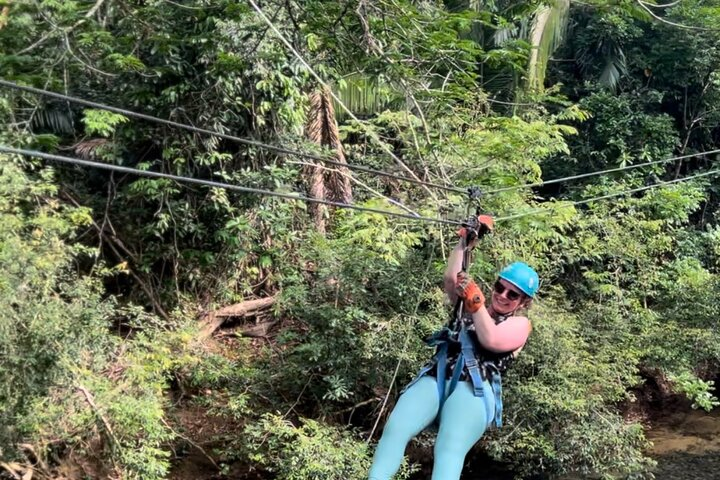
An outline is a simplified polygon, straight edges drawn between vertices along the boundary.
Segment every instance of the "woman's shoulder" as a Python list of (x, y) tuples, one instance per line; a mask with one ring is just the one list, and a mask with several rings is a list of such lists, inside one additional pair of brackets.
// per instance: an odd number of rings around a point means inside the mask
[(514, 323), (519, 323), (517, 324), (526, 323), (529, 327), (531, 331), (532, 329), (532, 324), (528, 317), (527, 316), (519, 315), (512, 315), (507, 318), (508, 321), (512, 321)]

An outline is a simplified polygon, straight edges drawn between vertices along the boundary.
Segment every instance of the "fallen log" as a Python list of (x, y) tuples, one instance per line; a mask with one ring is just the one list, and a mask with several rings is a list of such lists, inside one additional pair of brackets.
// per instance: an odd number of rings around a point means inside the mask
[(235, 317), (244, 317), (255, 314), (274, 305), (278, 295), (274, 296), (251, 300), (247, 300), (236, 304), (224, 307), (209, 313), (205, 317), (202, 322), (203, 324), (199, 335), (200, 339), (204, 339), (210, 336), (224, 323), (226, 318)]
[(276, 319), (259, 323), (254, 325), (244, 326), (240, 328), (232, 330), (227, 330), (218, 333), (219, 336), (224, 337), (236, 337), (240, 338), (244, 337), (255, 338), (266, 338), (269, 331), (280, 321)]

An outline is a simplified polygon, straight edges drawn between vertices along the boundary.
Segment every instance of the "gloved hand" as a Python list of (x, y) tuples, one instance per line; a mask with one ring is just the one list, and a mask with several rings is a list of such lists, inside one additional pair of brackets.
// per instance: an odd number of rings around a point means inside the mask
[(489, 215), (479, 215), (477, 218), (480, 225), (479, 231), (481, 234), (484, 233), (491, 232), (494, 228), (494, 219)]
[(466, 272), (461, 271), (457, 274), (456, 293), (464, 302), (464, 307), (466, 311), (473, 313), (479, 310), (485, 303), (485, 299), (484, 295), (478, 286)]
[[(494, 222), (493, 218), (489, 215), (478, 215), (477, 220), (478, 228), (476, 233), (471, 240), (470, 244), (468, 245), (470, 248), (474, 247), (477, 242), (478, 236), (482, 236), (484, 234), (492, 231), (494, 227)], [(457, 232), (458, 236), (463, 239), (467, 239), (467, 227), (461, 227)]]

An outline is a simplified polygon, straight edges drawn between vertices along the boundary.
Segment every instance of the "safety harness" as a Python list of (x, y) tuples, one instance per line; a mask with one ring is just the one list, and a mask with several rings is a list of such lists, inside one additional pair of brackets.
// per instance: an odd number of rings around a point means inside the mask
[[(467, 372), (472, 384), (474, 397), (485, 397), (488, 406), (487, 399), (494, 398), (494, 410), (487, 408), (487, 425), (493, 425), (497, 428), (502, 427), (502, 384), (501, 371), (498, 365), (492, 360), (484, 360), (478, 361), (478, 357), (475, 344), (471, 337), (472, 334), (463, 323), (458, 331), (445, 327), (425, 340), (429, 345), (436, 347), (436, 352), (428, 364), (421, 369), (416, 377), (406, 388), (411, 386), (424, 376), (435, 370), (437, 381), (439, 404), (439, 412), (441, 412), (445, 401), (453, 392), (457, 386), (464, 368)], [(459, 344), (460, 352), (456, 360), (452, 375), (446, 393), (446, 382), (448, 367), (448, 353), (452, 344)]]
[[(428, 364), (423, 367), (415, 378), (405, 389), (409, 388), (421, 378), (435, 370), (437, 381), (439, 404), (438, 421), (445, 401), (454, 391), (465, 369), (472, 383), (474, 396), (485, 398), (485, 403), (489, 406), (489, 399), (494, 397), (494, 409), (487, 408), (487, 425), (500, 428), (502, 424), (502, 395), (501, 366), (492, 360), (484, 358), (471, 337), (474, 333), (468, 331), (463, 315), (463, 300), (458, 298), (449, 325), (427, 338), (425, 343), (436, 348), (436, 352)], [(476, 215), (462, 224), (465, 230), (464, 242), (466, 246), (476, 239), (485, 235), (489, 230), (479, 223)], [(451, 348), (455, 351), (459, 346), (459, 352), (446, 393), (446, 383), (448, 364), (448, 354)], [(470, 248), (465, 248), (461, 270), (466, 272), (470, 262)], [(473, 192), (469, 192), (472, 200)]]

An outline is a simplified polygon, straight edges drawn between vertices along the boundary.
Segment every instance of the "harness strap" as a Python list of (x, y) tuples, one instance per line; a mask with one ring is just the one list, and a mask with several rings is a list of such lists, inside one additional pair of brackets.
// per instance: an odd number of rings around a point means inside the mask
[[(454, 368), (452, 377), (450, 382), (449, 389), (448, 397), (453, 393), (459, 381), (462, 371), (463, 353), (460, 353)], [(441, 414), (445, 399), (441, 398), (439, 414)]]
[[(446, 341), (439, 345), (437, 354), (437, 365), (436, 374), (439, 403), (439, 408), (438, 412), (442, 412), (445, 399), (445, 381), (447, 365), (448, 342)], [(452, 386), (448, 395), (452, 392)]]
[[(430, 372), (432, 369), (437, 367), (437, 374), (438, 378), (445, 378), (440, 376), (440, 372), (444, 377), (447, 367), (447, 357), (448, 343), (451, 331), (446, 327), (430, 335), (425, 341), (430, 346), (438, 347), (436, 352), (428, 363), (424, 365), (413, 380), (403, 388), (402, 393), (412, 386), (421, 378)], [(444, 398), (445, 382), (438, 382), (438, 395), (440, 399)]]
[[(496, 428), (501, 428), (502, 424), (502, 413), (503, 409), (502, 400), (502, 380), (501, 375), (496, 365), (488, 361), (485, 366), (486, 370), (489, 374), (492, 388), (495, 398), (495, 409), (493, 422)], [(492, 424), (489, 420), (488, 425)]]
[(474, 346), (469, 336), (465, 326), (463, 325), (459, 333), (459, 337), (461, 346), (461, 350), (464, 357), (464, 363), (472, 382), (474, 391), (474, 395), (480, 397), (484, 396), (483, 387), (484, 383), (477, 359), (476, 360)]
[(501, 425), (502, 406), (501, 387), (501, 378), (498, 368), (491, 362), (482, 362), (483, 371), (475, 356), (474, 345), (464, 325), (459, 336), (461, 344), (461, 348), (464, 355), (464, 363), (473, 384), (474, 396), (484, 398), (487, 406), (489, 398), (494, 398), (494, 411), (486, 407), (486, 421), (488, 426), (494, 425), (499, 429)]
[[(502, 380), (500, 372), (495, 364), (488, 361), (481, 364), (476, 360), (474, 344), (464, 324), (458, 333), (458, 340), (453, 339), (453, 333), (446, 327), (429, 337), (426, 342), (431, 346), (436, 346), (437, 350), (431, 361), (422, 368), (414, 380), (404, 388), (403, 392), (436, 367), (436, 374), (439, 405), (438, 421), (445, 401), (454, 391), (462, 374), (463, 366), (467, 369), (468, 374), (472, 383), (474, 396), (487, 399), (494, 398), (494, 412), (487, 408), (487, 425), (500, 428), (502, 424)], [(447, 362), (449, 343), (459, 341), (461, 349), (457, 359), (449, 385), (446, 393)]]

